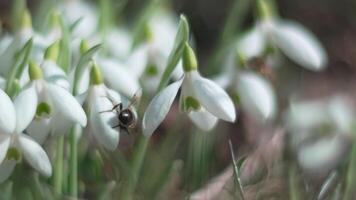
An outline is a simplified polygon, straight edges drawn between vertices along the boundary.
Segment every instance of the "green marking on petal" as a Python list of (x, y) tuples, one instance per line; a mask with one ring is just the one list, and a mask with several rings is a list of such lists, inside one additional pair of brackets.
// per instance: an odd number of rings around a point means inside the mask
[(40, 118), (47, 117), (51, 114), (52, 110), (50, 105), (44, 102), (42, 102), (37, 105), (36, 114), (36, 118)]
[(7, 160), (14, 160), (18, 162), (19, 160), (20, 162), (21, 157), (21, 153), (15, 148), (14, 147), (10, 147), (7, 152), (6, 157)]
[(152, 77), (157, 76), (159, 71), (158, 70), (157, 66), (153, 64), (149, 64), (151, 65), (148, 65), (145, 71), (145, 73), (147, 76)]
[(194, 98), (190, 96), (189, 96), (185, 98), (184, 103), (184, 111), (188, 111), (188, 112), (192, 110), (199, 110), (201, 106), (200, 105), (199, 101)]

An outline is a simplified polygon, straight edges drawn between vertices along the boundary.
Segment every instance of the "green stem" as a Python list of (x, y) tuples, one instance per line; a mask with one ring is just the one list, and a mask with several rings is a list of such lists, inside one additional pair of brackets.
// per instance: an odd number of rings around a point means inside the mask
[(64, 138), (65, 137), (61, 136), (58, 141), (57, 144), (55, 165), (54, 168), (54, 185), (55, 193), (59, 195), (63, 194), (62, 193), (62, 187), (63, 169), (63, 160), (64, 142)]
[(131, 176), (129, 176), (127, 185), (124, 191), (121, 199), (126, 200), (131, 200), (133, 199), (133, 195), (135, 191), (137, 183), (138, 178), (142, 167), (143, 161), (145, 157), (149, 141), (149, 137), (147, 137), (143, 135), (141, 135), (140, 139), (139, 139), (137, 147), (134, 153), (133, 158), (131, 165)]
[(77, 154), (78, 156), (77, 147), (77, 138), (75, 128), (73, 128), (70, 134), (70, 151), (69, 170), (69, 195), (72, 197), (77, 197), (78, 193), (78, 163)]
[(249, 8), (254, 1), (252, 0), (235, 0), (227, 17), (224, 25), (223, 30), (220, 35), (215, 49), (214, 50), (212, 54), (210, 63), (209, 69), (213, 71), (220, 65), (218, 65), (221, 60), (225, 54), (226, 50), (232, 45), (231, 41), (237, 33), (239, 33), (241, 29), (242, 25), (243, 22), (248, 13), (249, 9)]
[(352, 199), (356, 193), (354, 189), (355, 189), (356, 185), (356, 142), (354, 141), (350, 158), (351, 159), (349, 163), (347, 175), (346, 180), (345, 194), (343, 199), (346, 200)]

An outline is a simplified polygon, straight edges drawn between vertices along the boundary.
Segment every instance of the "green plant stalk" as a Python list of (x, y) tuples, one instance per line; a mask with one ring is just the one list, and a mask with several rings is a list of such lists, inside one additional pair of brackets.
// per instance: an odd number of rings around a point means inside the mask
[(58, 195), (61, 195), (62, 193), (63, 167), (63, 161), (64, 143), (64, 136), (60, 136), (60, 137), (57, 142), (56, 155), (54, 170), (54, 177), (53, 181), (55, 193)]
[(345, 194), (343, 199), (346, 200), (352, 199), (352, 198), (355, 194), (356, 178), (356, 142), (354, 138), (354, 140), (350, 157), (351, 160), (350, 160), (347, 173), (346, 181), (346, 185), (344, 194)]
[(220, 35), (215, 49), (214, 50), (211, 57), (209, 69), (210, 70), (214, 71), (216, 66), (220, 66), (218, 65), (217, 65), (224, 55), (225, 55), (226, 51), (231, 44), (230, 43), (234, 36), (239, 33), (242, 26), (242, 24), (248, 13), (248, 11), (253, 1), (254, 0), (235, 0), (228, 15), (224, 25), (223, 30)]
[(129, 177), (128, 178), (128, 182), (121, 199), (126, 200), (131, 200), (133, 199), (133, 195), (135, 191), (138, 179), (142, 166), (146, 153), (149, 141), (149, 137), (147, 137), (143, 135), (141, 135), (140, 139), (139, 139), (137, 147), (134, 153), (131, 165), (131, 172)]
[(77, 197), (78, 193), (78, 161), (77, 138), (75, 128), (72, 128), (70, 135), (70, 151), (69, 170), (69, 195), (72, 197)]

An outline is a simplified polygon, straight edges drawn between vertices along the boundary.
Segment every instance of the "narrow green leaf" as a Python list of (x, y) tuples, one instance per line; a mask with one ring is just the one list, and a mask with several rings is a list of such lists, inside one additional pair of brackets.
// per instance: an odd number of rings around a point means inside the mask
[(99, 44), (94, 46), (85, 52), (81, 57), (77, 65), (75, 70), (75, 74), (73, 88), (73, 94), (76, 95), (77, 93), (77, 86), (81, 76), (85, 68), (91, 60), (95, 53), (100, 49), (101, 45)]
[(163, 74), (160, 81), (157, 91), (158, 92), (164, 88), (164, 87), (168, 82), (171, 74), (174, 70), (178, 63), (182, 55), (185, 45), (186, 41), (187, 43), (189, 39), (189, 25), (187, 20), (185, 16), (181, 15), (177, 33), (176, 35), (174, 44), (172, 49), (168, 58), (167, 65)]
[(317, 200), (322, 200), (326, 198), (328, 194), (330, 194), (335, 187), (337, 181), (339, 176), (337, 172), (338, 171), (334, 171), (328, 176), (322, 185), (317, 197)]
[(244, 162), (246, 157), (241, 158), (238, 162), (236, 161), (231, 140), (229, 140), (229, 146), (232, 159), (234, 168), (235, 179), (236, 185), (237, 183), (239, 193), (242, 200), (244, 200), (244, 192), (243, 187), (241, 183), (240, 176), (240, 169)]
[(60, 43), (60, 51), (57, 62), (60, 67), (66, 72), (68, 72), (70, 69), (71, 61), (71, 57), (70, 38), (69, 27), (66, 26), (64, 22), (62, 17), (60, 17), (60, 21), (62, 37)]
[(26, 43), (23, 48), (19, 51), (15, 57), (15, 63), (14, 63), (11, 71), (10, 71), (8, 80), (6, 84), (6, 88), (5, 90), (9, 96), (13, 96), (15, 91), (14, 81), (17, 79), (19, 79), (22, 74), (25, 67), (28, 62), (30, 53), (32, 48), (33, 43), (33, 39), (31, 37)]

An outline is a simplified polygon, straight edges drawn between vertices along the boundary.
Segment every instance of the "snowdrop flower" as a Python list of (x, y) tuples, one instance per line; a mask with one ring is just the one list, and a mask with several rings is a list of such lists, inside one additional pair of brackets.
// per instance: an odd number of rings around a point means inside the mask
[(31, 59), (38, 61), (42, 59), (43, 52), (45, 47), (46, 47), (51, 43), (47, 43), (45, 39), (39, 34), (34, 32), (32, 28), (31, 16), (28, 10), (24, 10), (22, 14), (21, 23), (19, 30), (16, 33), (12, 40), (0, 56), (1, 63), (0, 64), (0, 75), (7, 76), (13, 64), (15, 55), (25, 44), (30, 38), (33, 38), (33, 48), (31, 52)]
[(80, 0), (65, 0), (64, 2), (63, 0), (59, 6), (59, 10), (63, 13), (62, 14), (65, 18), (65, 20), (69, 26), (80, 20), (78, 24), (75, 28), (72, 33), (74, 37), (87, 38), (92, 35), (95, 31), (97, 27), (96, 26), (98, 22), (99, 17), (97, 11), (91, 4), (86, 1)]
[(239, 52), (248, 59), (253, 57), (262, 55), (264, 52), (268, 43), (278, 48), (290, 59), (302, 66), (310, 70), (319, 71), (325, 68), (327, 61), (327, 56), (325, 51), (321, 44), (318, 40), (311, 32), (301, 25), (295, 22), (286, 20), (277, 19), (273, 16), (265, 0), (258, 1), (259, 8), (262, 18), (256, 25), (239, 40), (238, 47)]
[(122, 63), (117, 60), (102, 57), (97, 59), (97, 62), (103, 75), (104, 81), (109, 87), (128, 97), (132, 97), (140, 88), (139, 77), (131, 70), (126, 65)]
[(345, 156), (348, 151), (350, 146), (348, 142), (350, 140), (354, 116), (351, 104), (343, 98), (337, 96), (326, 100), (321, 100), (306, 102), (292, 103), (291, 107), (286, 116), (287, 124), (291, 134), (293, 143), (298, 148), (297, 153), (298, 161), (302, 167), (308, 171), (322, 173), (335, 168)]
[(214, 82), (201, 76), (197, 69), (197, 63), (194, 52), (188, 44), (186, 44), (183, 55), (183, 65), (185, 73), (183, 78), (173, 83), (164, 89), (155, 96), (149, 105), (145, 113), (143, 120), (143, 134), (149, 137), (164, 119), (168, 112), (178, 92), (179, 88), (181, 88), (180, 105), (181, 110), (187, 113), (190, 119), (200, 128), (204, 130), (209, 130), (213, 128), (216, 123), (218, 118), (230, 122), (234, 122), (236, 117), (235, 108), (232, 101), (226, 92)]
[(13, 104), (8, 96), (0, 89), (0, 113), (1, 111), (0, 123), (0, 182), (4, 182), (11, 174), (16, 164), (21, 161), (22, 155), (28, 163), (41, 174), (47, 177), (51, 176), (52, 172), (52, 169), (50, 161), (44, 149), (30, 137), (23, 132), (27, 126), (28, 126), (35, 114), (35, 108), (25, 109), (28, 100), (23, 98), (23, 95), (16, 98)]
[(244, 62), (235, 63), (233, 54), (232, 53), (228, 59), (226, 71), (215, 79), (218, 84), (224, 88), (230, 88), (233, 92), (237, 94), (241, 102), (242, 109), (255, 118), (260, 121), (263, 122), (274, 119), (277, 111), (277, 102), (275, 92), (271, 84), (262, 76), (250, 70), (237, 69), (238, 67), (242, 69), (241, 65), (245, 66)]
[(118, 145), (119, 141), (119, 130), (114, 128), (118, 124), (117, 115), (113, 112), (102, 112), (105, 111), (112, 110), (115, 105), (121, 102), (120, 95), (116, 92), (107, 88), (103, 82), (103, 78), (101, 74), (100, 70), (95, 64), (91, 69), (90, 78), (91, 76), (91, 84), (87, 92), (79, 96), (87, 108), (89, 118), (88, 129), (89, 127), (89, 132), (93, 135), (100, 145), (102, 145), (107, 149), (112, 151), (116, 149)]
[[(30, 83), (20, 92), (17, 98), (22, 101), (26, 102), (22, 108), (24, 110), (30, 113), (35, 112), (35, 120), (32, 122), (35, 123), (34, 127), (30, 126), (28, 131), (31, 136), (41, 143), (45, 140), (50, 132), (54, 134), (63, 134), (73, 125), (77, 123), (84, 127), (87, 123), (87, 119), (84, 111), (79, 103), (66, 89), (51, 82), (51, 77), (47, 78), (43, 78), (43, 74), (41, 68), (34, 63), (30, 63), (29, 68)], [(41, 128), (49, 128), (49, 132)], [(39, 126), (35, 126), (38, 121)], [(36, 132), (39, 128), (40, 130)]]

